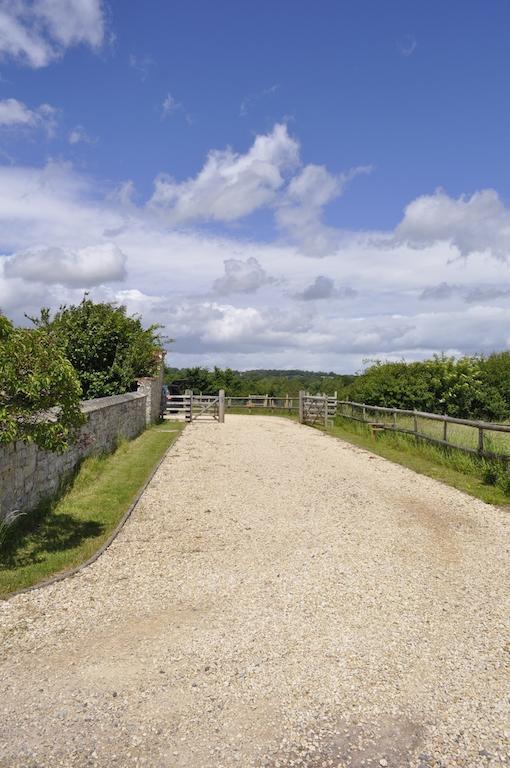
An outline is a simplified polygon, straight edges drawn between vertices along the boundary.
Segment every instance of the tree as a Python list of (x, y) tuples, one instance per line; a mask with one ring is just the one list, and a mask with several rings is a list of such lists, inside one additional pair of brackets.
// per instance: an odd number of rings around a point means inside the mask
[(466, 357), (458, 359), (441, 355), (429, 360), (411, 363), (401, 362), (383, 362), (377, 361), (355, 380), (349, 389), (349, 399), (374, 405), (410, 410), (414, 409), (428, 412), (443, 413), (456, 417), (471, 418), (502, 419), (508, 414), (508, 406), (496, 388), (489, 383), (485, 374), (480, 360), (475, 357)]
[(14, 328), (5, 316), (0, 315), (0, 442), (5, 444), (17, 440), (34, 443), (46, 450), (61, 451), (66, 450), (75, 430), (85, 421), (80, 409), (81, 388), (78, 377), (71, 364), (66, 358), (55, 335), (46, 329)]
[(480, 363), (484, 378), (489, 389), (496, 389), (500, 396), (505, 402), (510, 413), (510, 351), (503, 351), (494, 353), (486, 357), (480, 357)]
[(43, 309), (39, 318), (31, 318), (37, 327), (51, 330), (59, 340), (67, 357), (77, 372), (85, 399), (121, 394), (136, 389), (136, 380), (141, 377), (155, 375), (160, 357), (162, 340), (158, 332), (161, 326), (153, 325), (144, 330), (140, 317), (127, 315), (126, 307), (107, 303), (94, 303), (86, 294), (79, 305), (62, 306), (52, 319), (48, 309)]

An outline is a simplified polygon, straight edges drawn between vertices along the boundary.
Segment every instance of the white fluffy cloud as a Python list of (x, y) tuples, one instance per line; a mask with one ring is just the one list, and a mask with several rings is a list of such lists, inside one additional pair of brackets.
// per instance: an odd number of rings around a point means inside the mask
[(96, 141), (90, 137), (86, 131), (82, 126), (77, 126), (69, 132), (68, 137), (68, 141), (71, 145), (75, 145), (80, 143), (87, 144), (92, 144)]
[(210, 151), (202, 171), (194, 178), (183, 182), (178, 182), (166, 176), (157, 178), (151, 206), (165, 213), (167, 220), (176, 224), (197, 220), (233, 221), (248, 215), (259, 208), (274, 202), (277, 192), (284, 184), (283, 172), (289, 168), (295, 167), (298, 162), (299, 148), (297, 141), (289, 136), (286, 125), (276, 125), (270, 134), (257, 136), (251, 148), (243, 156), (230, 149)]
[(233, 258), (224, 260), (224, 268), (225, 272), (223, 276), (215, 280), (213, 287), (218, 294), (243, 293), (254, 293), (260, 288), (265, 285), (271, 284), (277, 282), (262, 267), (255, 257), (250, 257), (245, 261)]
[[(285, 242), (277, 238), (260, 241), (224, 234), (190, 226), (193, 219), (211, 218), (227, 221), (230, 199), (239, 218), (264, 204), (279, 214), (285, 208), (306, 219), (306, 211), (314, 212), (313, 226), (322, 229), (321, 211), (342, 192), (350, 175), (339, 176), (318, 165), (300, 166), (297, 142), (283, 128), (258, 138), (244, 155), (229, 150), (209, 159), (200, 174), (189, 182), (177, 183), (178, 191), (170, 204), (137, 205), (132, 182), (116, 189), (77, 172), (68, 164), (53, 162), (43, 168), (0, 166), (0, 306), (19, 322), (42, 306), (80, 301), (84, 288), (89, 286), (94, 299), (125, 302), (131, 312), (140, 312), (146, 322), (163, 322), (167, 334), (177, 340), (170, 353), (171, 364), (229, 364), (236, 367), (307, 367), (353, 371), (368, 357), (417, 359), (442, 350), (458, 354), (510, 347), (510, 261), (501, 260), (507, 210), (492, 192), (483, 216), (477, 204), (468, 216), (469, 245), (458, 238), (466, 233), (453, 215), (442, 229), (421, 198), (409, 205), (397, 233), (343, 233), (339, 248), (337, 231), (331, 231), (334, 248), (323, 250), (319, 276), (316, 260), (308, 258), (301, 229)], [(168, 225), (169, 220), (189, 223), (187, 229)], [(474, 226), (486, 217), (492, 225)], [(460, 211), (473, 199), (461, 199)], [(459, 252), (468, 253), (470, 258), (459, 260)]]
[(19, 126), (33, 126), (36, 122), (36, 114), (24, 104), (15, 99), (11, 98), (0, 101), (0, 125), (4, 127)]
[(57, 110), (53, 107), (47, 104), (43, 104), (34, 109), (30, 109), (27, 105), (13, 98), (0, 100), (0, 128), (13, 129), (42, 128), (46, 131), (48, 135), (52, 135), (54, 131), (56, 123), (56, 116)]
[(357, 176), (371, 172), (371, 166), (357, 167), (343, 174), (332, 175), (325, 167), (309, 164), (290, 181), (285, 194), (277, 209), (276, 216), (278, 223), (291, 240), (297, 241), (304, 253), (311, 256), (322, 257), (334, 251), (338, 247), (341, 232), (331, 227), (327, 227), (322, 221), (323, 207), (342, 194), (348, 182)]
[(97, 49), (103, 43), (105, 32), (105, 19), (102, 0), (0, 0), (0, 54), (11, 57), (36, 68), (45, 66), (62, 55), (68, 47), (82, 43)]
[[(339, 174), (331, 174), (325, 167), (312, 164), (301, 167), (298, 141), (289, 135), (287, 125), (277, 124), (271, 133), (257, 136), (251, 148), (244, 154), (237, 154), (230, 149), (211, 151), (202, 169), (196, 177), (180, 183), (165, 175), (157, 177), (150, 207), (161, 212), (169, 222), (176, 224), (203, 221), (231, 222), (245, 217), (262, 207), (270, 207), (274, 210), (276, 223), (288, 241), (297, 243), (306, 255), (321, 257), (333, 252), (338, 246), (341, 232), (323, 223), (323, 209), (331, 201), (342, 195), (347, 184), (357, 176), (371, 172), (371, 166), (361, 166)], [(169, 95), (164, 104), (164, 114), (168, 114), (181, 106)]]
[(106, 243), (75, 250), (65, 250), (60, 247), (47, 247), (15, 254), (6, 260), (4, 274), (8, 277), (21, 278), (26, 281), (50, 284), (59, 284), (77, 288), (89, 287), (115, 281), (123, 280), (126, 276), (126, 257), (114, 243)]
[(416, 247), (427, 246), (437, 241), (447, 241), (457, 248), (461, 256), (468, 256), (475, 252), (489, 252), (497, 258), (506, 259), (510, 254), (510, 212), (503, 204), (495, 190), (487, 189), (475, 193), (469, 197), (464, 195), (455, 200), (439, 189), (434, 195), (419, 197), (407, 206), (403, 220), (396, 229), (396, 237)]

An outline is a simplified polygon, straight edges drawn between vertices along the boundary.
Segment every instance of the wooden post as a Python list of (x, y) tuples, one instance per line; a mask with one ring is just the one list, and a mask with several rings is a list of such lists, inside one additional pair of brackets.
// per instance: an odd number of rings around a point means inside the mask
[(324, 395), (324, 424), (326, 431), (328, 427), (328, 400), (327, 395)]
[(444, 414), (445, 420), (444, 418), (443, 427), (443, 438), (444, 442), (448, 442), (448, 422), (446, 418), (447, 414)]
[(302, 424), (304, 423), (304, 391), (299, 391), (299, 423)]
[(393, 411), (393, 429), (396, 430), (397, 426), (397, 412), (395, 408)]
[(219, 408), (218, 413), (218, 419), (219, 423), (224, 423), (225, 419), (225, 392), (222, 388), (219, 392), (219, 400), (218, 404)]
[(483, 427), (479, 427), (478, 433), (478, 452), (480, 456), (482, 456), (484, 451), (484, 432)]
[(193, 417), (193, 390), (185, 390), (185, 400), (184, 399), (185, 406), (188, 406), (188, 415), (185, 415), (185, 417), (191, 424)]
[(416, 409), (414, 409), (414, 432), (417, 433), (418, 433), (418, 420), (416, 412)]
[(364, 423), (366, 420), (366, 407), (364, 403), (362, 406), (362, 419)]

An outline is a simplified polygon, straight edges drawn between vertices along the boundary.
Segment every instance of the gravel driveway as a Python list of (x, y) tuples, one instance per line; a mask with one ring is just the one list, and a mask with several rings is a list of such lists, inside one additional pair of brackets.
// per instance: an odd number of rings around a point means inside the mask
[(307, 427), (280, 418), (228, 415), (225, 425), (198, 423), (188, 427), (160, 468), (120, 536), (96, 563), (75, 577), (0, 604), (0, 764), (1, 768), (75, 766), (175, 768), (220, 768), (262, 766), (395, 766), (510, 766), (509, 514)]

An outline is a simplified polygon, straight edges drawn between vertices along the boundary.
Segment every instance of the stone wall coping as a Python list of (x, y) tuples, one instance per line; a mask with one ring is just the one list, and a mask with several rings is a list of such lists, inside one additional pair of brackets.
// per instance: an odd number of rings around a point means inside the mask
[(136, 400), (146, 398), (146, 394), (142, 392), (129, 392), (124, 394), (92, 399), (81, 401), (81, 409), (83, 413), (90, 413), (94, 411)]

